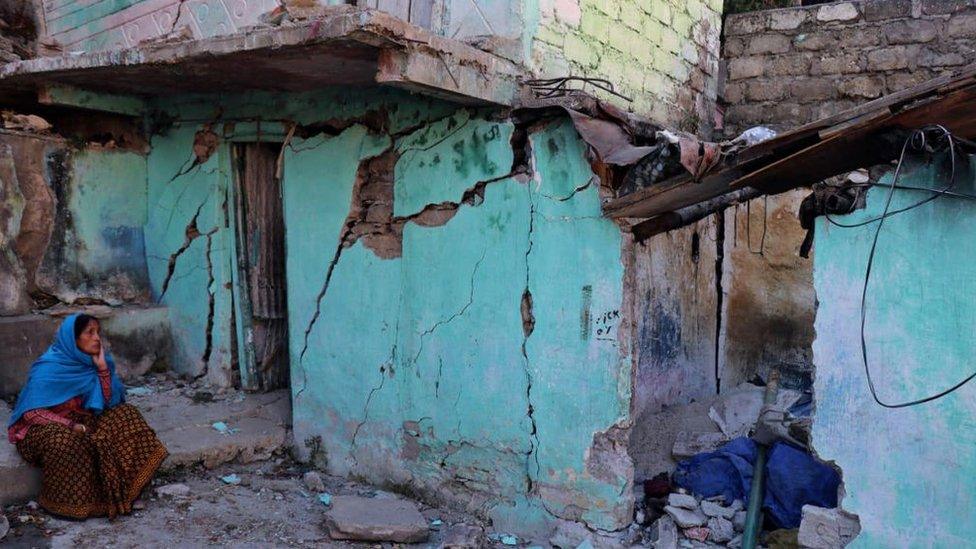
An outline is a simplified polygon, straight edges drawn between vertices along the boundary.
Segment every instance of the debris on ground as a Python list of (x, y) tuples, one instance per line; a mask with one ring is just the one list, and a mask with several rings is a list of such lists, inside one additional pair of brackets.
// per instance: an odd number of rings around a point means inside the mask
[(234, 428), (230, 428), (224, 421), (213, 422), (212, 425), (213, 429), (224, 435), (231, 435), (239, 432), (239, 429)]
[(148, 387), (142, 386), (137, 387), (130, 387), (126, 389), (126, 397), (141, 396), (146, 396), (152, 394), (152, 390)]
[(427, 540), (430, 534), (427, 522), (414, 503), (400, 499), (377, 499), (355, 496), (338, 496), (333, 499), (332, 504), (324, 519), (331, 538), (341, 540), (374, 541), (385, 541), (401, 543), (419, 543)]
[(241, 484), (241, 478), (237, 474), (234, 473), (220, 477), (221, 481), (226, 484), (235, 485)]
[(6, 536), (10, 529), (9, 521), (5, 515), (0, 514), (0, 540), (3, 540)]
[(326, 506), (332, 506), (332, 498), (331, 494), (327, 493), (320, 493), (318, 496), (319, 501)]
[(468, 524), (457, 524), (447, 528), (444, 532), (444, 536), (439, 548), (442, 549), (479, 549), (486, 546), (489, 543), (482, 527)]
[[(212, 471), (197, 465), (157, 475), (144, 493), (145, 509), (112, 521), (102, 517), (79, 522), (47, 515), (42, 508), (32, 512), (25, 504), (0, 509), (10, 518), (10, 532), (0, 545), (18, 547), (64, 547), (101, 548), (109, 538), (115, 547), (144, 547), (147, 539), (159, 547), (212, 546), (310, 547), (359, 548), (370, 546), (358, 541), (332, 540), (323, 519), (330, 510), (320, 502), (319, 495), (304, 490), (303, 477), (307, 467), (283, 455), (266, 461), (223, 465)], [(480, 519), (457, 511), (431, 507), (346, 479), (319, 473), (328, 494), (360, 498), (373, 508), (402, 500), (420, 513), (413, 518), (423, 530), (429, 547), (477, 549), (491, 546), (485, 536), (485, 525)], [(224, 484), (220, 477), (236, 474), (243, 482), (237, 485)], [(442, 521), (442, 528), (432, 529), (428, 523), (435, 518)]]

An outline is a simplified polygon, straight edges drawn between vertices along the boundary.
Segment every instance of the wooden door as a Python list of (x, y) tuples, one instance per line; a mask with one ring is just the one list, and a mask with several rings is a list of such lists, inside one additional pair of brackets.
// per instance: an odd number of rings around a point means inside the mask
[(285, 235), (281, 191), (281, 182), (277, 176), (277, 163), (281, 148), (279, 143), (244, 143), (237, 147), (237, 184), (236, 195), (238, 279), (247, 288), (240, 288), (238, 294), (243, 302), (238, 311), (247, 316), (250, 335), (244, 339), (250, 349), (239, 358), (243, 388), (269, 390), (287, 387), (289, 378), (289, 370), (284, 239)]

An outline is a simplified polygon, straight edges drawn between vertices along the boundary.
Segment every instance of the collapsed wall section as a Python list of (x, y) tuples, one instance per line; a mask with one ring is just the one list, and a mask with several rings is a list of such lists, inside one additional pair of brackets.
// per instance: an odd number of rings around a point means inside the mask
[[(726, 20), (723, 55), (728, 64), (728, 80), (719, 100), (725, 104), (725, 136), (730, 137), (751, 126), (766, 125), (781, 132), (944, 74), (969, 62), (976, 50), (976, 8), (970, 3), (947, 0), (864, 0), (730, 15)], [(800, 371), (813, 369), (813, 323), (816, 310), (812, 261), (799, 257), (798, 252), (805, 235), (797, 220), (800, 201), (810, 191), (801, 189), (735, 206), (726, 212), (725, 303), (721, 373), (725, 387), (734, 385), (781, 364)]]

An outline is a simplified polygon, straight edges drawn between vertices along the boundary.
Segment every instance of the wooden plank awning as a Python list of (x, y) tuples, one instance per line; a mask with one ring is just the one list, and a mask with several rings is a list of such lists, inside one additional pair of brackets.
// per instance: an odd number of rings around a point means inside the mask
[(832, 176), (892, 160), (898, 149), (880, 138), (894, 131), (910, 131), (926, 125), (943, 125), (955, 135), (965, 139), (976, 139), (976, 64), (952, 74), (937, 78), (906, 90), (883, 97), (842, 113), (810, 123), (740, 151), (737, 155), (697, 181), (689, 175), (678, 176), (619, 197), (604, 204), (604, 215), (615, 218), (653, 218), (747, 189), (753, 189), (758, 194), (775, 194), (816, 183)]

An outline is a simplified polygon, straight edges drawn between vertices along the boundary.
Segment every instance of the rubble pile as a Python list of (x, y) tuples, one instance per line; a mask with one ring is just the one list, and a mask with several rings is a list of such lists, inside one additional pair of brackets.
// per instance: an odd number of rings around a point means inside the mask
[(673, 488), (668, 475), (664, 474), (645, 482), (635, 499), (635, 535), (631, 541), (639, 545), (665, 549), (684, 547), (740, 547), (746, 512), (744, 503), (740, 500), (726, 501), (724, 497), (700, 498), (688, 493), (684, 490)]

